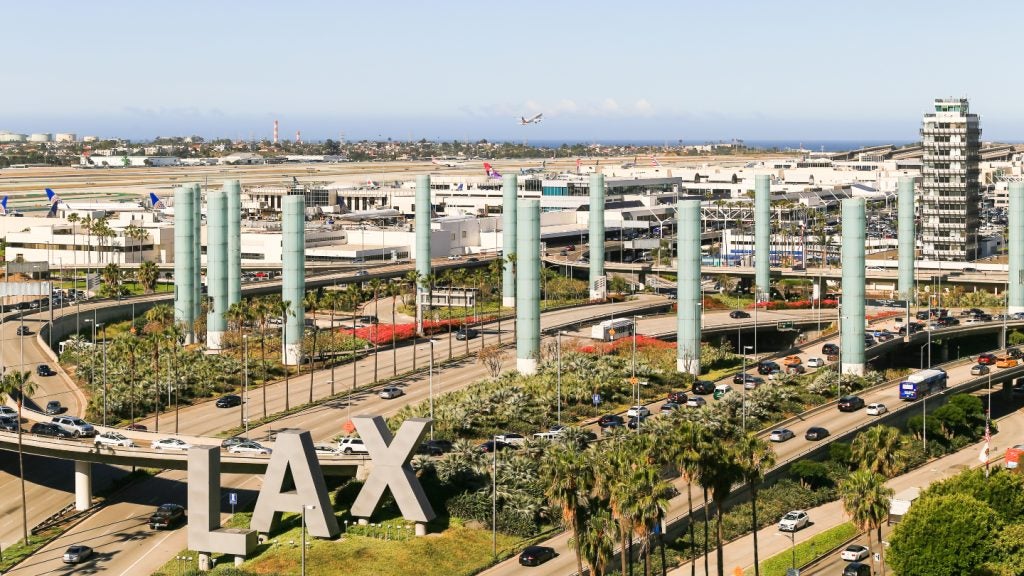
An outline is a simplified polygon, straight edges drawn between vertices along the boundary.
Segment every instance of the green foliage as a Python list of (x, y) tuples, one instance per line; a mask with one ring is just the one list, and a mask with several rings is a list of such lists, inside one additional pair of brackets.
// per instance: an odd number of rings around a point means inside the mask
[(849, 467), (852, 462), (852, 452), (850, 443), (846, 442), (836, 441), (829, 444), (829, 459), (836, 463)]
[(967, 495), (989, 505), (1005, 522), (1014, 523), (1024, 520), (1024, 475), (1014, 473), (998, 468), (986, 479), (984, 468), (969, 469), (957, 475), (932, 485), (922, 492), (921, 498), (960, 494)]
[(831, 480), (828, 468), (824, 463), (811, 460), (800, 460), (795, 462), (790, 466), (789, 471), (790, 476), (797, 480), (802, 484), (812, 489), (816, 489), (831, 484)]
[(1002, 524), (998, 513), (985, 503), (964, 493), (928, 497), (923, 495), (916, 501), (888, 538), (891, 544), (887, 556), (887, 560), (896, 573), (918, 576), (963, 576), (993, 557), (995, 540)]
[[(803, 566), (816, 559), (818, 555), (842, 545), (856, 535), (857, 529), (850, 523), (844, 523), (813, 536), (795, 546), (796, 566)], [(785, 576), (793, 560), (793, 551), (788, 549), (760, 563), (760, 574), (764, 576)], [(753, 568), (749, 568), (743, 573), (748, 576), (754, 574)]]
[(1024, 345), (1024, 332), (1015, 329), (1011, 330), (1008, 336), (1008, 343), (1015, 346)]

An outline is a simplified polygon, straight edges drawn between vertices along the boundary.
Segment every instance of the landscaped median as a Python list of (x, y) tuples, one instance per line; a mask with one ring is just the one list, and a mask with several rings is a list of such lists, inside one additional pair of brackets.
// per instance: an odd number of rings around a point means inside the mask
[[(816, 535), (790, 549), (775, 555), (765, 560), (760, 563), (760, 575), (765, 576), (786, 576), (787, 570), (793, 567), (802, 567), (844, 545), (858, 534), (857, 528), (851, 522), (846, 522)], [(745, 570), (744, 574), (748, 576), (754, 574), (754, 569), (751, 567)]]

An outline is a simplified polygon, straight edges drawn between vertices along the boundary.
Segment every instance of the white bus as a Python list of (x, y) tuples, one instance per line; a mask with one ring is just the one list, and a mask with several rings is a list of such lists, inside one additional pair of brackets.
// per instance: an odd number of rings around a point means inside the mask
[(626, 318), (606, 320), (592, 327), (591, 336), (594, 339), (604, 341), (611, 341), (633, 335), (634, 327), (632, 319)]

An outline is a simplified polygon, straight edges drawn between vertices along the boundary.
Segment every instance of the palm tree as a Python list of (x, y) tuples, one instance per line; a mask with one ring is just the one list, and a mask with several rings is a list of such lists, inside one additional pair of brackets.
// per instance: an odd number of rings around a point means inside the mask
[(894, 477), (901, 472), (907, 457), (903, 439), (898, 429), (888, 426), (874, 426), (858, 434), (851, 445), (852, 461), (872, 472), (879, 473), (886, 477)]
[[(838, 485), (839, 491), (844, 509), (858, 527), (867, 532), (869, 544), (868, 549), (872, 548), (871, 531), (877, 530), (878, 540), (881, 544), (881, 526), (888, 513), (891, 499), (894, 493), (893, 489), (885, 486), (886, 478), (881, 474), (865, 469), (859, 469), (851, 474)], [(884, 546), (881, 546), (882, 560), (882, 573), (884, 576)]]
[(137, 273), (137, 278), (143, 289), (147, 293), (151, 293), (155, 292), (156, 283), (159, 275), (159, 270), (156, 264), (151, 261), (145, 261), (140, 264)]
[(159, 381), (160, 367), (159, 361), (160, 353), (160, 342), (166, 337), (161, 333), (152, 333), (147, 337), (148, 343), (152, 346), (153, 354), (153, 380), (154, 396), (155, 418), (155, 431), (159, 433), (160, 399)]
[(588, 495), (593, 485), (593, 469), (587, 456), (577, 442), (556, 442), (554, 446), (544, 453), (539, 472), (545, 488), (545, 494), (551, 503), (561, 508), (563, 520), (573, 533), (578, 575), (583, 573), (583, 564), (580, 543), (585, 518), (583, 514), (588, 504)]
[(774, 466), (776, 459), (775, 451), (765, 442), (752, 433), (748, 433), (737, 441), (735, 448), (735, 455), (740, 468), (740, 474), (745, 482), (749, 485), (751, 493), (751, 523), (753, 535), (754, 564), (755, 576), (760, 576), (759, 566), (757, 533), (759, 528), (757, 517), (757, 490), (764, 477), (764, 474)]
[(735, 459), (731, 447), (719, 441), (704, 453), (705, 464), (702, 469), (702, 476), (708, 475), (712, 498), (716, 508), (716, 528), (717, 570), (718, 576), (725, 576), (723, 550), (724, 540), (723, 519), (725, 502), (731, 493), (732, 487), (742, 476), (740, 468)]
[(5, 374), (0, 381), (0, 399), (5, 403), (7, 398), (17, 395), (18, 413), (18, 449), (19, 473), (21, 488), (23, 519), (23, 537), (25, 545), (29, 544), (29, 534), (27, 524), (27, 501), (24, 476), (22, 426), (21, 428), (23, 402), (27, 395), (31, 396), (35, 391), (35, 383), (30, 381), (31, 372), (14, 370)]
[[(681, 477), (687, 486), (688, 512), (688, 524), (691, 550), (696, 552), (695, 525), (693, 518), (693, 508), (692, 487), (700, 477), (700, 454), (701, 438), (708, 435), (708, 430), (698, 423), (679, 418), (672, 421), (675, 429), (672, 433), (665, 435), (670, 440), (664, 448), (663, 453), (675, 466)], [(696, 553), (691, 555), (691, 574), (696, 574)]]
[[(291, 302), (286, 300), (281, 300), (272, 302), (272, 309), (282, 320), (282, 351), (286, 351), (287, 341), (287, 333), (288, 315), (294, 315)], [(290, 407), (290, 376), (288, 366), (286, 362), (282, 362), (285, 373), (285, 411), (288, 411)], [(266, 380), (264, 383), (264, 393), (265, 395)], [(283, 359), (288, 358), (285, 353)]]
[(145, 320), (150, 324), (154, 324), (155, 328), (151, 329), (147, 328), (150, 333), (159, 331), (163, 331), (174, 325), (174, 311), (172, 306), (165, 304), (159, 304), (148, 310), (144, 315)]
[(238, 346), (242, 346), (244, 335), (244, 330), (246, 322), (251, 319), (251, 307), (243, 301), (232, 303), (224, 313), (225, 320), (236, 327), (238, 331)]
[(395, 327), (396, 307), (397, 298), (402, 294), (403, 290), (401, 284), (393, 282), (387, 285), (387, 294), (391, 300), (392, 307), (391, 314), (391, 323), (393, 362), (393, 376), (397, 376), (397, 356), (396, 333)]
[(267, 405), (266, 389), (269, 378), (268, 366), (266, 358), (265, 344), (270, 315), (273, 313), (274, 307), (271, 300), (266, 298), (252, 300), (252, 312), (258, 323), (260, 328), (260, 347), (261, 349), (260, 362), (263, 368), (263, 376), (262, 389), (264, 418), (268, 416)]
[(93, 228), (96, 222), (91, 216), (87, 216), (81, 219), (82, 226), (87, 232), (87, 261), (86, 265), (87, 277), (89, 272), (91, 271), (92, 257), (92, 248), (91, 239)]
[(136, 412), (135, 389), (137, 381), (136, 376), (136, 361), (141, 341), (135, 337), (134, 328), (131, 331), (122, 333), (115, 337), (112, 344), (112, 352), (119, 355), (123, 355), (129, 359), (129, 377), (127, 381), (130, 399), (130, 418), (131, 424), (135, 425)]
[(115, 296), (120, 294), (120, 283), (122, 276), (121, 270), (117, 263), (111, 262), (105, 266), (102, 272), (103, 281), (108, 288)]
[(607, 566), (612, 559), (618, 538), (616, 523), (607, 510), (599, 509), (590, 514), (587, 521), (582, 527), (582, 531), (576, 534), (577, 541), (575, 545), (577, 549), (585, 557), (590, 570), (591, 576), (604, 576)]
[(374, 348), (374, 383), (378, 382), (378, 341), (379, 311), (379, 298), (384, 285), (380, 279), (374, 278), (368, 283), (373, 295), (374, 305), (374, 310), (375, 322), (371, 323), (371, 331)]
[(502, 276), (505, 264), (504, 258), (493, 259), (488, 266), (488, 272), (491, 276), (491, 281), (493, 285), (498, 286), (497, 319), (498, 340), (499, 346), (501, 342), (501, 317), (504, 295), (502, 290), (503, 284)]
[[(362, 299), (362, 293), (360, 287), (355, 283), (348, 284), (343, 292), (345, 302), (352, 312), (352, 336), (355, 340), (356, 326), (356, 312)], [(353, 371), (352, 376), (352, 390), (354, 391), (357, 385), (357, 367), (356, 348), (353, 344), (351, 347), (351, 358)]]
[[(413, 298), (414, 314), (416, 321), (420, 323), (416, 328), (418, 335), (422, 337), (422, 317), (420, 313), (420, 304), (418, 300), (418, 289), (422, 280), (422, 276), (418, 270), (410, 270), (404, 277), (404, 285), (408, 287)], [(415, 363), (415, 354), (414, 356), (414, 365)]]

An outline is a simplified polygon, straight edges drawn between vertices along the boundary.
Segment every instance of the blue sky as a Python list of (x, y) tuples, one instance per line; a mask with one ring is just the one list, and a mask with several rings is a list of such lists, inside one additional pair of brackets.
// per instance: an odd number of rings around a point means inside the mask
[[(1023, 5), (1015, 2), (886, 1), (836, 2), (811, 1), (519, 2), (310, 1), (246, 2), (16, 2), (4, 6), (5, 59), (0, 69), (0, 130), (71, 132), (139, 138), (188, 133), (236, 138), (269, 137), (273, 119), (280, 119), (282, 136), (292, 137), (298, 128), (306, 139), (338, 138), (520, 139), (828, 139), (915, 140), (922, 115), (934, 97), (966, 95), (982, 118), (983, 138), (1024, 142), (1024, 109), (1017, 105), (1023, 82), (1014, 63)], [(521, 128), (514, 119), (544, 111), (544, 123)]]

